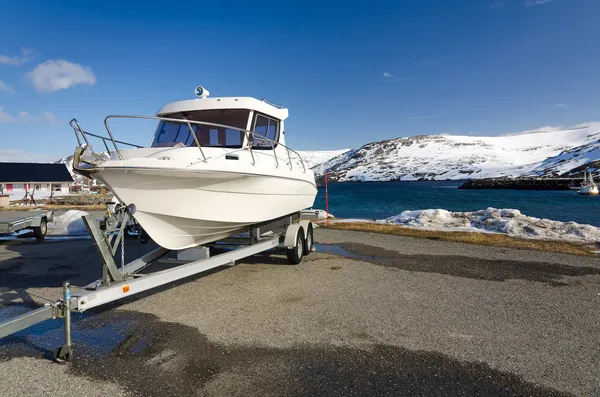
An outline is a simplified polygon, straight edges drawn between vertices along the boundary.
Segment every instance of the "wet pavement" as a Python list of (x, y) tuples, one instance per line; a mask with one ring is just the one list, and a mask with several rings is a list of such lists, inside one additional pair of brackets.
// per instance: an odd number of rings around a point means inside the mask
[[(161, 321), (155, 316), (137, 312), (119, 311), (114, 313), (98, 312), (76, 315), (73, 330), (79, 342), (74, 346), (77, 357), (69, 366), (70, 374), (121, 384), (129, 391), (141, 396), (194, 395), (201, 391), (221, 395), (265, 395), (311, 396), (318, 395), (379, 395), (402, 396), (437, 395), (469, 396), (482, 395), (505, 396), (568, 396), (569, 394), (535, 385), (509, 373), (491, 369), (487, 364), (472, 362), (461, 362), (436, 352), (413, 351), (393, 346), (375, 344), (367, 349), (330, 346), (301, 346), (285, 349), (243, 346), (230, 347), (213, 343), (195, 328)], [(3, 340), (0, 352), (0, 362), (16, 357), (32, 357), (51, 360), (50, 352), (62, 343), (63, 331), (60, 322), (48, 321)], [(232, 385), (230, 377), (237, 379)]]
[(358, 243), (350, 243), (345, 242), (337, 244), (318, 244), (318, 251), (342, 256), (353, 259), (402, 270), (421, 272), (428, 272), (475, 279), (494, 281), (519, 280), (535, 281), (558, 287), (570, 284), (564, 277), (576, 277), (592, 275), (600, 276), (600, 267), (573, 267), (568, 265), (539, 262), (507, 260), (486, 260), (478, 258), (470, 258), (456, 255), (452, 256), (445, 256), (442, 261), (433, 262), (425, 260), (428, 255), (403, 255), (395, 251), (387, 250)]
[[(246, 259), (235, 267), (177, 282), (150, 293), (73, 316), (75, 359), (63, 369), (70, 386), (54, 390), (53, 395), (92, 394), (106, 388), (112, 394), (148, 396), (237, 395), (309, 396), (320, 395), (467, 396), (600, 396), (600, 373), (594, 365), (600, 358), (597, 336), (599, 298), (594, 293), (600, 279), (600, 262), (585, 257), (570, 265), (571, 257), (545, 261), (516, 260), (520, 254), (511, 252), (498, 259), (491, 250), (488, 259), (456, 255), (440, 256), (401, 254), (411, 241), (399, 238), (385, 250), (370, 243), (368, 236), (360, 233), (325, 234), (319, 230), (316, 241), (325, 241), (300, 266), (286, 266), (283, 256), (272, 252)], [(45, 245), (27, 241), (0, 243), (0, 321), (60, 296), (60, 283), (67, 278), (81, 286), (99, 276), (90, 241), (58, 241)], [(53, 350), (64, 342), (62, 322), (49, 320), (0, 341), (0, 390), (12, 390), (11, 395), (43, 395), (49, 389), (31, 389), (35, 385), (21, 386), (29, 371), (48, 372)], [(129, 260), (152, 247), (132, 242), (127, 252)]]

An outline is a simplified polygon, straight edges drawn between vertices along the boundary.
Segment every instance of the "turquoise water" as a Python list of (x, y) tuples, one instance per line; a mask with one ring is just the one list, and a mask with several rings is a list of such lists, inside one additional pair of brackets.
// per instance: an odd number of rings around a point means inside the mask
[[(329, 211), (338, 218), (349, 218), (381, 219), (395, 215), (407, 210), (432, 209), (445, 209), (451, 211), (474, 211), (489, 208), (487, 207), (517, 209), (526, 215), (563, 221), (572, 221), (600, 226), (600, 196), (580, 196), (574, 191), (529, 191), (507, 190), (468, 190), (456, 189), (462, 182), (395, 182), (391, 183), (373, 183), (329, 184)], [(319, 189), (314, 208), (325, 209), (325, 189)]]

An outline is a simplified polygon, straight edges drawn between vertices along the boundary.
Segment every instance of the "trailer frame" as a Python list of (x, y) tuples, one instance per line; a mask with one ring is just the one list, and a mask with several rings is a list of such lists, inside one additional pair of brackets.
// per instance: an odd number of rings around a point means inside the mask
[[(313, 227), (310, 219), (316, 219), (318, 213), (308, 210), (290, 214), (280, 218), (247, 227), (247, 236), (230, 238), (205, 245), (205, 253), (209, 247), (234, 248), (213, 256), (207, 255), (196, 260), (186, 260), (167, 258), (173, 251), (159, 247), (128, 263), (124, 264), (124, 237), (128, 222), (135, 212), (135, 207), (119, 206), (113, 213), (109, 210), (103, 221), (99, 221), (88, 215), (82, 217), (94, 244), (102, 260), (102, 277), (82, 288), (71, 292), (70, 281), (63, 282), (62, 298), (54, 302), (0, 323), (0, 339), (49, 319), (64, 319), (64, 344), (54, 351), (54, 362), (66, 363), (72, 360), (74, 352), (72, 338), (72, 325), (71, 316), (73, 312), (80, 313), (142, 292), (223, 266), (233, 266), (239, 260), (278, 247), (286, 251), (290, 264), (297, 264), (313, 250)], [(173, 264), (171, 268), (149, 273), (140, 272), (155, 262)], [(113, 259), (120, 246), (122, 262), (120, 269)], [(300, 251), (300, 260), (296, 257)]]
[(31, 211), (4, 211), (0, 212), (0, 235), (17, 233), (19, 231), (28, 229), (32, 230), (36, 239), (41, 240), (45, 238), (48, 223), (53, 222), (53, 211), (45, 210), (33, 212)]

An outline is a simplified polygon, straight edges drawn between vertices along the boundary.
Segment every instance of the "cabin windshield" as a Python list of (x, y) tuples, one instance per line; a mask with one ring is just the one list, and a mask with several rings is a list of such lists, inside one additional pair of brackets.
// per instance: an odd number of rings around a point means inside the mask
[[(234, 127), (241, 129), (227, 128), (205, 125), (191, 124), (192, 130), (202, 147), (212, 147), (241, 148), (244, 141), (245, 134), (242, 130), (246, 130), (250, 111), (241, 109), (218, 109), (216, 110), (209, 110), (171, 114), (164, 116), (169, 118), (220, 124)], [(151, 147), (158, 147), (195, 146), (194, 138), (187, 123), (183, 120), (182, 123), (162, 120), (159, 124)]]

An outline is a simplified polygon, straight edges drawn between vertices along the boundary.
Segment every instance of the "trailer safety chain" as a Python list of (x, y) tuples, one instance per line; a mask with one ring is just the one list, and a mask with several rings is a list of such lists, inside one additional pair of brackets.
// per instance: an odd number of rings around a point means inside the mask
[(124, 279), (125, 275), (125, 235), (123, 235), (121, 239), (121, 270), (122, 276)]

